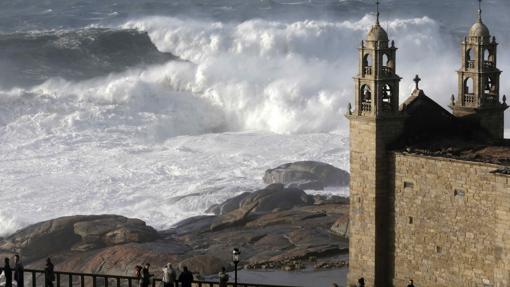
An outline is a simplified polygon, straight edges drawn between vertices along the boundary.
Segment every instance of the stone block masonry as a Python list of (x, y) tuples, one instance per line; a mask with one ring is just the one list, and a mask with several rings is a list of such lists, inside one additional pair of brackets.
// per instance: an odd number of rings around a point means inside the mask
[(418, 286), (464, 286), (469, 287), (488, 286), (501, 287), (510, 285), (510, 176), (492, 172), (500, 166), (491, 164), (471, 162), (401, 153), (394, 153), (391, 159), (394, 163), (395, 203), (395, 286), (403, 286), (412, 277)]

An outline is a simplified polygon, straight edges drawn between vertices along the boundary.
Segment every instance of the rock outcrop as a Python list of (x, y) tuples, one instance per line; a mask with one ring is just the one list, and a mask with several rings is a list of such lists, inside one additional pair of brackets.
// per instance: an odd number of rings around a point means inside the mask
[(330, 186), (347, 186), (349, 182), (349, 173), (333, 166), (325, 163), (310, 161), (297, 162), (284, 164), (273, 169), (266, 170), (263, 180), (267, 184), (280, 183), (285, 185), (285, 186), (298, 188), (306, 190), (320, 190)]
[(52, 257), (57, 270), (72, 270), (78, 272), (133, 275), (134, 265), (150, 262), (157, 277), (161, 275), (161, 267), (169, 261), (175, 265), (188, 266), (192, 271), (203, 275), (215, 274), (224, 266), (230, 270), (232, 248), (240, 248), (242, 252), (242, 264), (250, 268), (279, 268), (287, 270), (308, 264), (320, 264), (334, 260), (340, 261), (347, 250), (347, 239), (337, 229), (342, 230), (341, 223), (347, 222), (348, 206), (347, 202), (338, 198), (321, 198), (320, 204), (314, 204), (314, 199), (297, 188), (286, 188), (281, 184), (274, 184), (260, 190), (222, 204), (224, 213), (216, 216), (201, 216), (184, 220), (171, 229), (157, 232), (140, 220), (113, 215), (83, 216), (73, 216), (60, 218), (43, 222), (27, 227), (0, 241), (0, 256), (10, 254), (14, 251), (20, 252), (24, 258), (27, 268), (43, 268), (45, 257)]
[(282, 184), (272, 184), (263, 189), (250, 193), (245, 193), (228, 200), (221, 204), (211, 207), (209, 211), (218, 215), (227, 214), (239, 209), (245, 211), (249, 210), (255, 213), (262, 213), (276, 211), (287, 210), (296, 207), (310, 205), (314, 203), (313, 197), (306, 194), (303, 190), (296, 188), (287, 188)]
[(142, 221), (138, 219), (133, 219), (115, 215), (94, 215), (92, 216), (74, 216), (64, 217), (35, 224), (27, 227), (6, 238), (0, 245), (0, 249), (13, 250), (25, 254), (26, 260), (34, 260), (44, 257), (48, 255), (70, 250), (81, 251), (85, 251), (103, 247), (134, 242), (138, 243), (152, 241), (158, 238), (158, 234), (156, 230), (148, 226)]

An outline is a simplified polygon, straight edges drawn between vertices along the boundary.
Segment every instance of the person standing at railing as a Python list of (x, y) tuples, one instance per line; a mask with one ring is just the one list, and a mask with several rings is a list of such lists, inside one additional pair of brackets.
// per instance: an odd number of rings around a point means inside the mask
[(4, 263), (5, 263), (3, 268), (0, 270), (0, 274), (3, 271), (5, 278), (5, 287), (12, 287), (12, 279), (13, 281), (12, 274), (12, 270), (9, 264), (9, 258), (5, 258)]
[(219, 287), (227, 287), (228, 282), (229, 280), (229, 276), (227, 272), (226, 271), (225, 267), (222, 267), (222, 269), (218, 276), (219, 276)]
[(142, 271), (143, 267), (139, 265), (136, 265), (135, 268), (135, 276), (138, 281), (138, 282), (137, 286), (140, 287), (142, 286)]
[(20, 255), (16, 254), (15, 257), (14, 276), (14, 280), (16, 281), (17, 285), (17, 287), (24, 287), (24, 267), (21, 261)]
[(140, 286), (145, 287), (149, 287), (150, 283), (150, 278), (153, 277), (153, 274), (150, 274), (149, 268), (150, 270), (150, 264), (148, 263), (147, 262), (145, 266), (142, 270), (142, 277), (141, 279), (142, 285)]
[(53, 264), (51, 260), (52, 259), (48, 257), (46, 261), (46, 266), (44, 270), (45, 278), (45, 287), (54, 287), (53, 281), (55, 281), (54, 265)]
[(183, 269), (182, 273), (179, 276), (179, 282), (181, 283), (181, 287), (190, 287), (192, 286), (193, 278), (193, 274), (188, 270), (187, 266), (184, 266)]
[(172, 264), (168, 263), (167, 264), (162, 270), (163, 272), (163, 277), (162, 279), (163, 283), (163, 287), (175, 287), (177, 278), (176, 271), (173, 269)]

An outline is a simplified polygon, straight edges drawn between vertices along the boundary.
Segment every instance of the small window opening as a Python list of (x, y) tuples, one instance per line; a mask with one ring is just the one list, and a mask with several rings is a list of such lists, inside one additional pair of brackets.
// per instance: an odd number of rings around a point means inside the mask
[(465, 192), (461, 190), (456, 189), (454, 192), (454, 196), (457, 197), (463, 197), (465, 196)]
[(414, 187), (414, 183), (407, 181), (405, 181), (404, 184), (404, 188), (412, 188)]
[(413, 217), (409, 217), (409, 224), (413, 224)]
[(438, 253), (438, 254), (442, 252), (442, 248), (440, 246), (436, 246), (436, 253)]

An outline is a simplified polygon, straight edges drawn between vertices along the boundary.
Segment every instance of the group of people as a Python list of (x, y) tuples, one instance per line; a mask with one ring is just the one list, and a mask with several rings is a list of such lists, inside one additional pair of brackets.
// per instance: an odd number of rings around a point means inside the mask
[[(4, 262), (4, 266), (0, 268), (0, 273), (4, 280), (5, 281), (4, 286), (7, 287), (13, 287), (13, 283), (15, 282), (15, 286), (20, 287), (24, 287), (24, 266), (21, 260), (20, 255), (16, 254), (14, 257), (15, 261), (13, 267), (10, 266), (10, 258), (5, 257)], [(54, 266), (50, 258), (47, 258), (46, 262), (45, 273), (45, 287), (53, 287), (55, 279)]]
[[(163, 287), (178, 287), (180, 282), (180, 287), (191, 287), (194, 279), (192, 272), (188, 268), (187, 266), (183, 266), (182, 272), (173, 268), (172, 264), (168, 263), (162, 268), (163, 274), (162, 279)], [(150, 271), (150, 264), (146, 263), (143, 267), (139, 265), (135, 266), (135, 275), (139, 281), (138, 287), (150, 287), (151, 279), (154, 275)], [(220, 287), (227, 287), (227, 283), (229, 279), (229, 276), (224, 266), (219, 274), (219, 279)]]
[[(24, 285), (24, 267), (18, 254), (17, 253), (14, 257), (15, 261), (13, 267), (10, 266), (10, 259), (6, 257), (4, 260), (4, 266), (0, 268), (0, 273), (5, 279), (5, 287), (12, 287), (13, 285), (13, 279), (16, 283), (16, 286), (20, 286), (23, 287)], [(14, 277), (13, 274), (13, 270), (14, 272)]]

